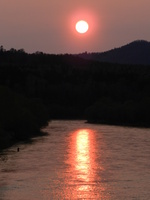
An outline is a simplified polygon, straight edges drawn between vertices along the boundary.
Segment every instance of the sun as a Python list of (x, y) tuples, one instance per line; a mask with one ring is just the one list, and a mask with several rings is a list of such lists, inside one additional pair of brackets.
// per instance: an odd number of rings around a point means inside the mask
[(89, 28), (89, 26), (87, 22), (83, 20), (81, 20), (77, 22), (75, 27), (77, 32), (81, 34), (83, 34), (87, 32)]

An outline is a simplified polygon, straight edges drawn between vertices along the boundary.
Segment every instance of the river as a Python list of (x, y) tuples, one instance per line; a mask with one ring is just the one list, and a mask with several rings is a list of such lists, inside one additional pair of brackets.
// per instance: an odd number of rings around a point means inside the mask
[[(103, 125), (95, 125), (84, 123), (86, 122), (81, 120), (66, 121), (68, 120), (58, 121), (57, 120), (49, 123), (47, 127), (42, 130), (48, 133), (48, 134), (42, 137), (33, 138), (33, 143), (24, 143), (15, 145), (1, 152), (0, 157), (0, 200), (58, 200), (69, 199), (73, 200), (78, 199), (115, 200), (150, 200), (150, 129)], [(16, 150), (19, 146), (19, 152)]]

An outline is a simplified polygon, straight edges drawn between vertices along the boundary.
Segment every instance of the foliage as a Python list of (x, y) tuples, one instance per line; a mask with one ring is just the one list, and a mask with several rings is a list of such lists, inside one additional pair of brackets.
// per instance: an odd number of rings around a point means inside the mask
[[(41, 52), (37, 52), (33, 54), (28, 54), (21, 50), (16, 50), (12, 49), (8, 51), (1, 47), (0, 56), (0, 84), (9, 88), (12, 96), (15, 94), (17, 100), (13, 97), (7, 108), (4, 109), (11, 111), (12, 115), (15, 113), (13, 117), (16, 122), (12, 121), (12, 117), (10, 114), (9, 125), (6, 129), (14, 129), (18, 127), (16, 132), (20, 131), (23, 126), (25, 130), (32, 129), (37, 129), (45, 123), (48, 118), (70, 119), (75, 118), (86, 118), (88, 121), (99, 122), (114, 124), (128, 124), (140, 126), (150, 126), (149, 116), (150, 106), (150, 66), (142, 65), (125, 65), (109, 63), (106, 63), (79, 58), (78, 55), (55, 55), (45, 54)], [(24, 119), (19, 122), (19, 117)], [(29, 125), (25, 126), (26, 122)], [(48, 110), (48, 117), (46, 113)], [(3, 121), (3, 128), (5, 123)], [(19, 123), (21, 127), (19, 130)], [(15, 103), (17, 101), (20, 103)]]
[(1, 129), (0, 134), (1, 138), (4, 134), (8, 134), (10, 138), (15, 139), (20, 139), (27, 138), (31, 135), (38, 131), (41, 127), (42, 126), (46, 124), (47, 116), (44, 106), (39, 102), (35, 99), (28, 99), (22, 96), (17, 94), (9, 89), (9, 88), (2, 86), (0, 86), (0, 127)]

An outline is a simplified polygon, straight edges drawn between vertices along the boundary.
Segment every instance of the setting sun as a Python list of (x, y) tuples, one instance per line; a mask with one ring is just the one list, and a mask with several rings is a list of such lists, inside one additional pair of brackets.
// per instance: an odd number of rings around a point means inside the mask
[(89, 28), (89, 26), (87, 22), (83, 20), (81, 20), (77, 22), (75, 27), (77, 32), (81, 33), (82, 34), (87, 32)]

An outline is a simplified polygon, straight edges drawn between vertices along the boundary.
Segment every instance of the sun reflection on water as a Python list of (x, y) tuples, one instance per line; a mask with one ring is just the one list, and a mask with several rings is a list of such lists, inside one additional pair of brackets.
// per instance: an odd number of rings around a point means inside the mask
[(78, 178), (87, 182), (89, 181), (89, 176), (91, 168), (90, 157), (90, 151), (89, 144), (90, 146), (89, 141), (90, 143), (89, 138), (89, 134), (88, 130), (81, 130), (79, 131), (78, 132), (76, 138), (76, 170), (77, 170), (79, 174), (78, 173)]
[(65, 148), (58, 152), (62, 155), (58, 158), (63, 162), (60, 162), (58, 166), (56, 164), (56, 170), (51, 175), (51, 180), (49, 176), (49, 178), (53, 183), (50, 191), (48, 190), (44, 192), (44, 197), (50, 193), (54, 199), (70, 199), (74, 200), (81, 199), (103, 199), (108, 200), (107, 196), (105, 195), (106, 191), (106, 185), (103, 181), (101, 175), (104, 169), (101, 165), (101, 158), (102, 154), (101, 147), (103, 145), (103, 141), (97, 142), (97, 131), (90, 129), (79, 129), (73, 132), (69, 132), (65, 139), (63, 144)]
[(71, 168), (70, 170), (72, 174), (72, 176), (71, 180), (73, 180), (72, 183), (76, 185), (76, 191), (74, 191), (74, 198), (90, 198), (94, 196), (95, 181), (96, 171), (97, 168), (95, 158), (96, 160), (95, 153), (96, 143), (94, 135), (94, 131), (89, 129), (80, 129), (73, 133), (72, 134), (72, 138), (70, 144), (70, 150), (69, 154), (70, 156), (69, 161), (71, 164)]

